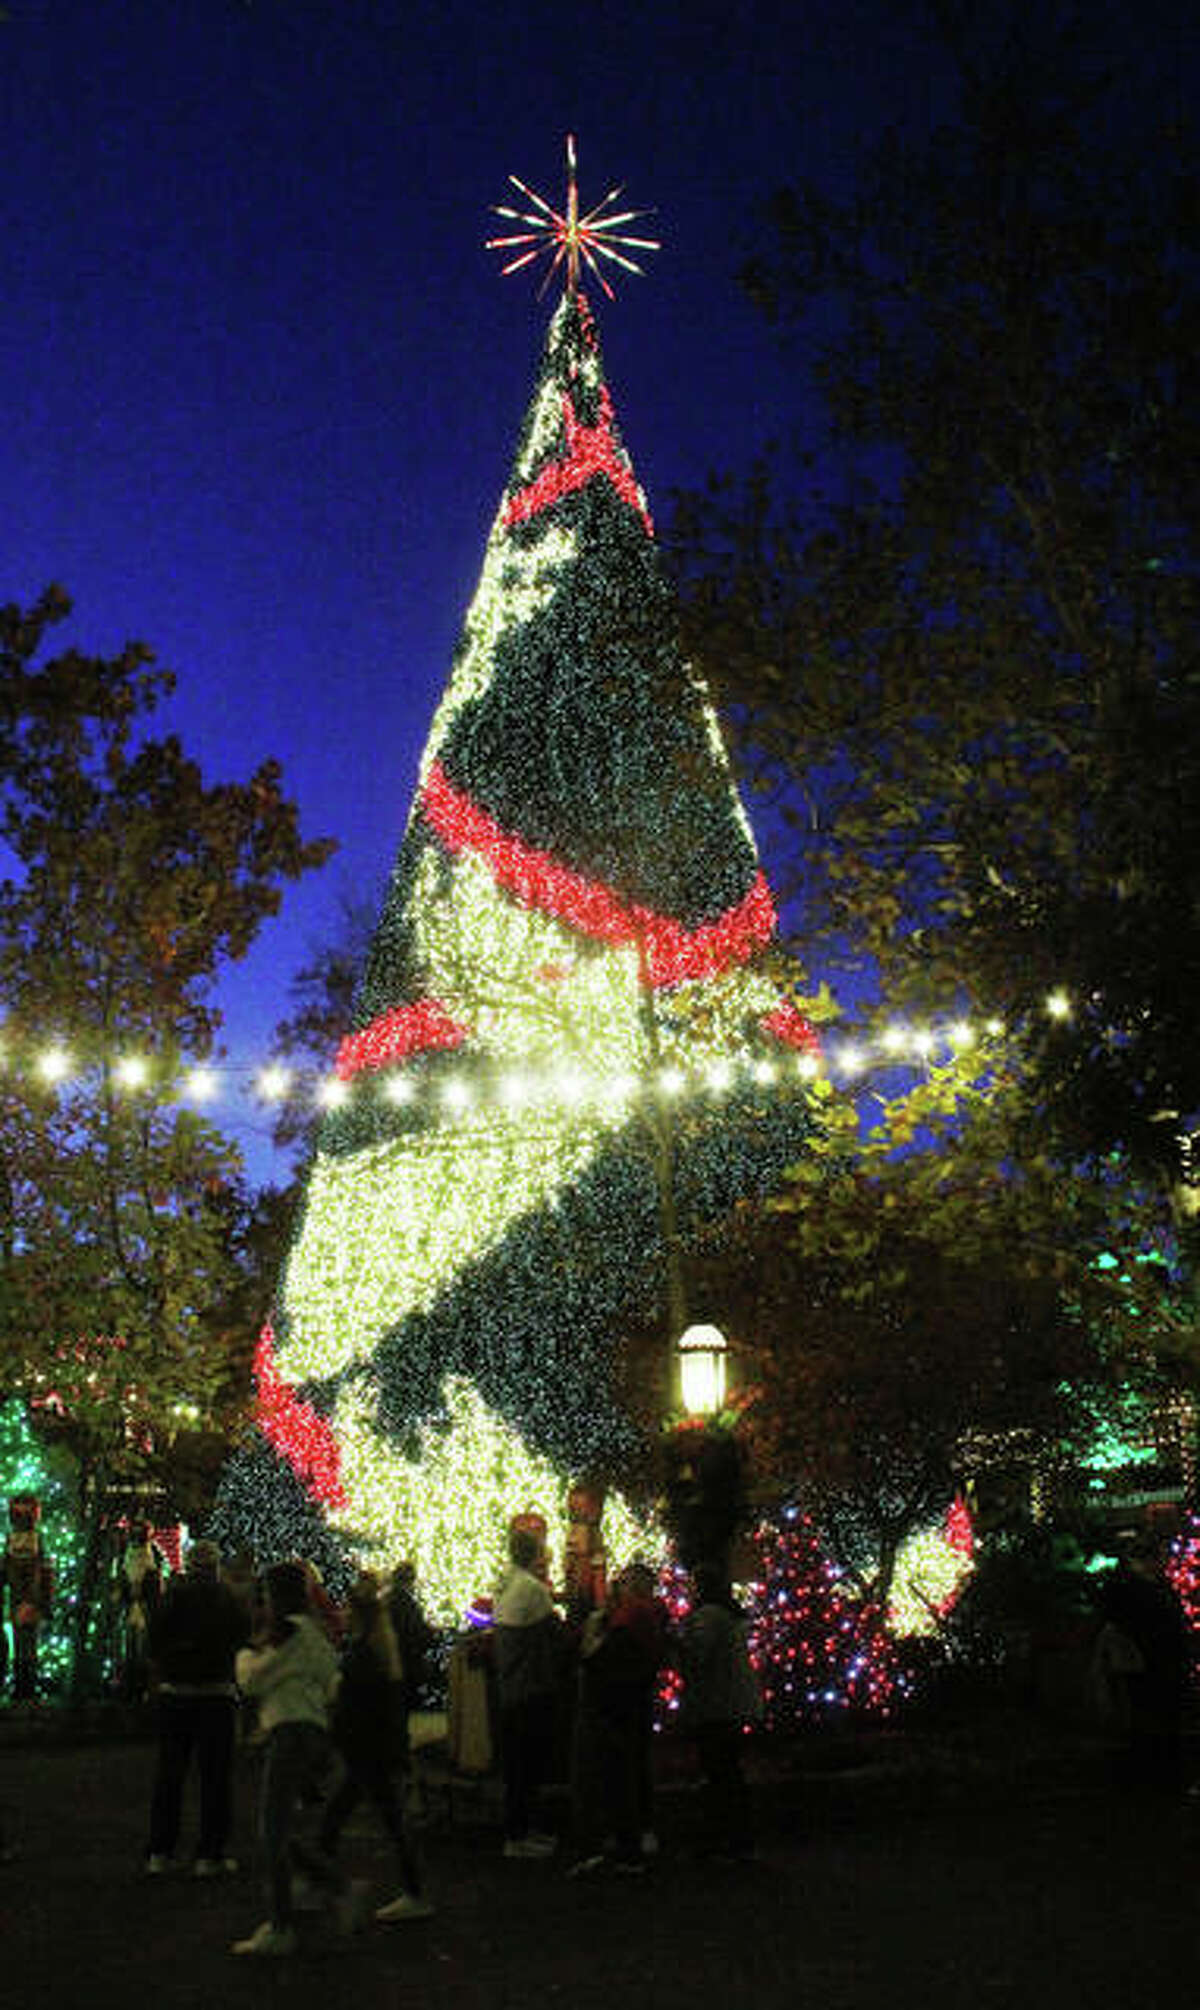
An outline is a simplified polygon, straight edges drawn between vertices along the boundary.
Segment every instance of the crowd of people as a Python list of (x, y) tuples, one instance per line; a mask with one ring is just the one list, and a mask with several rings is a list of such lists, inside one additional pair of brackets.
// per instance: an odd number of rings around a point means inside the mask
[[(388, 1584), (363, 1571), (340, 1606), (329, 1597), (311, 1563), (279, 1561), (246, 1588), (228, 1583), (216, 1545), (199, 1540), (190, 1546), (184, 1570), (168, 1579), (148, 1614), (145, 1660), (157, 1711), (158, 1745), (145, 1868), (153, 1877), (177, 1870), (186, 1783), (194, 1763), (200, 1812), (194, 1876), (231, 1875), (232, 1791), (239, 1738), (260, 1748), (257, 1841), (267, 1917), (231, 1950), (241, 1956), (285, 1956), (297, 1950), (297, 1913), (324, 1909), (342, 1933), (428, 1917), (433, 1909), (406, 1809), (411, 1769), (409, 1725), (437, 1636), (422, 1614), (411, 1566), (401, 1566)], [(537, 1536), (515, 1525), (509, 1536), (509, 1563), (471, 1650), (484, 1665), (503, 1797), (503, 1855), (509, 1859), (565, 1858), (568, 1876), (584, 1877), (605, 1868), (640, 1876), (656, 1851), (652, 1752), (656, 1696), (665, 1664), (675, 1664), (704, 1779), (707, 1848), (717, 1854), (748, 1855), (753, 1838), (742, 1761), (743, 1731), (759, 1712), (744, 1623), (723, 1573), (697, 1571), (689, 1616), (673, 1631), (650, 1569), (637, 1563), (618, 1573), (597, 1598), (556, 1600)], [(379, 1906), (339, 1862), (339, 1841), (349, 1816), (365, 1802), (391, 1846), (397, 1889)], [(554, 1780), (569, 1782), (570, 1821), (561, 1835), (548, 1816), (547, 1789)]]
[[(242, 1956), (286, 1956), (298, 1948), (297, 1914), (324, 1910), (341, 1933), (429, 1917), (434, 1910), (407, 1810), (415, 1792), (409, 1724), (420, 1702), (429, 1702), (431, 1666), (445, 1648), (449, 1765), (497, 1773), (502, 1790), (502, 1854), (507, 1860), (563, 1860), (568, 1877), (644, 1875), (657, 1850), (653, 1753), (657, 1711), (665, 1686), (682, 1699), (677, 1721), (694, 1746), (702, 1788), (702, 1851), (731, 1859), (753, 1854), (752, 1808), (743, 1768), (746, 1729), (762, 1715), (744, 1619), (724, 1570), (712, 1561), (693, 1570), (685, 1617), (672, 1625), (651, 1568), (635, 1561), (612, 1576), (566, 1571), (567, 1589), (554, 1593), (543, 1538), (519, 1516), (509, 1528), (507, 1567), (493, 1594), (477, 1600), (462, 1635), (449, 1642), (424, 1617), (411, 1564), (399, 1564), (387, 1582), (364, 1570), (337, 1603), (309, 1561), (278, 1561), (259, 1576), (246, 1558), (224, 1562), (215, 1543), (192, 1542), (183, 1569), (171, 1572), (147, 1525), (132, 1525), (119, 1569), (127, 1648), (122, 1694), (152, 1700), (158, 1732), (145, 1867), (154, 1878), (182, 1869), (180, 1842), (188, 1777), (196, 1772), (198, 1827), (192, 1875), (222, 1878), (240, 1869), (231, 1852), (237, 1752), (250, 1746), (258, 1759), (257, 1855), (267, 1917), (231, 1950)], [(1121, 1783), (1177, 1791), (1182, 1781), (1183, 1706), (1191, 1663), (1186, 1623), (1150, 1539), (1128, 1545), (1101, 1586), (1088, 1677), (1088, 1716), (1109, 1739)], [(342, 1866), (338, 1850), (348, 1818), (364, 1803), (378, 1823), (394, 1861), (395, 1891), (379, 1904)], [(469, 1672), (477, 1700), (471, 1736), (455, 1733), (456, 1676)], [(31, 1544), (9, 1536), (7, 1592), (31, 1582)]]

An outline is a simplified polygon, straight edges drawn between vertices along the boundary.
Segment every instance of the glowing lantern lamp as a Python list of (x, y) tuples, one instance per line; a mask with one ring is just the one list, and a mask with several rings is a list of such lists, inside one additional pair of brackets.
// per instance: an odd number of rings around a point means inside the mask
[(713, 1325), (692, 1325), (685, 1330), (677, 1343), (683, 1404), (688, 1414), (695, 1416), (714, 1416), (724, 1407), (726, 1382), (727, 1342), (720, 1330)]

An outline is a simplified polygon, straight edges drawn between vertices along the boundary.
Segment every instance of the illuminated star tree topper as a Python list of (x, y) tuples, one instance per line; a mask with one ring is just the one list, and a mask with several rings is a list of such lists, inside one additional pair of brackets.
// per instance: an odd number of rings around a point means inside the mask
[(579, 285), (581, 262), (593, 274), (607, 299), (615, 297), (600, 262), (605, 259), (629, 272), (642, 275), (643, 267), (627, 254), (630, 250), (653, 251), (661, 247), (656, 240), (621, 233), (621, 228), (650, 213), (643, 210), (611, 210), (623, 193), (621, 185), (611, 189), (595, 207), (581, 215), (577, 187), (575, 138), (568, 134), (566, 141), (567, 192), (565, 211), (560, 211), (513, 174), (507, 179), (534, 207), (532, 212), (494, 204), (494, 214), (528, 228), (518, 233), (486, 240), (486, 249), (516, 252), (501, 269), (506, 276), (548, 254), (549, 262), (540, 292), (544, 292), (557, 270), (564, 268), (567, 289), (573, 293)]

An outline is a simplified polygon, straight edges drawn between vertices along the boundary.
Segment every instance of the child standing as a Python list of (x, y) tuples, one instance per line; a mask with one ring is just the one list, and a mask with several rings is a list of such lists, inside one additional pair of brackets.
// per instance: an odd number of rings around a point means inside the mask
[(406, 1705), (403, 1670), (392, 1624), (374, 1573), (363, 1572), (352, 1587), (348, 1603), (348, 1631), (332, 1725), (333, 1737), (344, 1766), (344, 1777), (330, 1799), (320, 1831), (320, 1848), (333, 1858), (344, 1821), (366, 1795), (394, 1845), (402, 1887), (398, 1897), (378, 1909), (374, 1917), (385, 1923), (431, 1916), (434, 1908), (423, 1894), (420, 1866), (404, 1825), (395, 1776), (403, 1758)]

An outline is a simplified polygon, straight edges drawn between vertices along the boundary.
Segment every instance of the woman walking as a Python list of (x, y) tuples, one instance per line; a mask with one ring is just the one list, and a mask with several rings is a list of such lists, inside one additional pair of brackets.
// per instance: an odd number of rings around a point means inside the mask
[(371, 1802), (396, 1851), (401, 1888), (399, 1895), (376, 1911), (375, 1918), (386, 1923), (431, 1916), (434, 1909), (423, 1893), (420, 1865), (405, 1827), (395, 1777), (403, 1759), (406, 1704), (404, 1674), (393, 1628), (374, 1573), (362, 1572), (350, 1591), (347, 1614), (348, 1632), (332, 1723), (333, 1736), (345, 1773), (329, 1802), (320, 1831), (320, 1848), (332, 1859), (345, 1821), (364, 1796)]
[(243, 1650), (237, 1658), (237, 1680), (244, 1693), (258, 1704), (260, 1726), (267, 1735), (259, 1805), (260, 1836), (270, 1893), (270, 1917), (248, 1938), (233, 1945), (234, 1954), (253, 1956), (287, 1956), (296, 1949), (292, 1879), (294, 1863), (337, 1902), (339, 1927), (348, 1933), (361, 1923), (361, 1890), (348, 1882), (333, 1863), (302, 1836), (296, 1827), (302, 1803), (318, 1795), (332, 1759), (327, 1723), (339, 1676), (336, 1651), (309, 1609), (309, 1577), (303, 1562), (287, 1562), (274, 1565), (266, 1576), (267, 1636), (261, 1645)]

